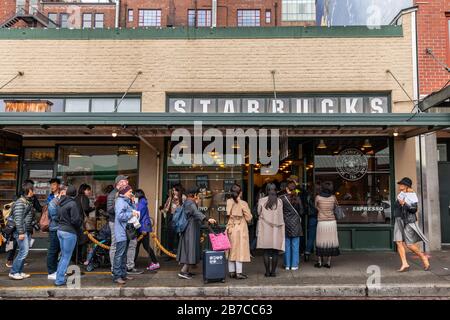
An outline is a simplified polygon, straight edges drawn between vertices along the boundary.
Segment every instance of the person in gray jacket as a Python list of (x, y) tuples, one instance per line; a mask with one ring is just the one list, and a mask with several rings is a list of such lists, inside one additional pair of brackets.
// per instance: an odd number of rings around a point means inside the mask
[(27, 231), (32, 228), (33, 215), (32, 208), (32, 198), (34, 194), (34, 188), (32, 182), (27, 182), (22, 185), (22, 195), (14, 204), (12, 211), (12, 215), (16, 228), (13, 235), (18, 244), (19, 252), (13, 263), (9, 277), (14, 280), (22, 280), (31, 276), (29, 274), (23, 273), (24, 263), (29, 251), (29, 235)]
[(109, 225), (111, 232), (111, 244), (109, 252), (110, 258), (111, 268), (111, 272), (113, 272), (113, 265), (116, 248), (115, 226), (115, 203), (121, 189), (125, 188), (128, 184), (128, 177), (123, 175), (118, 175), (115, 180), (115, 188), (108, 194), (107, 199), (107, 211), (109, 218)]

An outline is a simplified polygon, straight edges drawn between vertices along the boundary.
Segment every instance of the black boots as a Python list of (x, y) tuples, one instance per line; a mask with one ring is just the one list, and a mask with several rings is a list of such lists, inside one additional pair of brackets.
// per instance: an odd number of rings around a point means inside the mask
[(273, 259), (271, 259), (272, 261), (271, 266), (271, 270), (270, 275), (271, 277), (275, 277), (276, 275), (276, 270), (278, 262), (278, 254), (274, 254), (271, 258)]
[(265, 252), (263, 257), (264, 259), (264, 263), (266, 272), (265, 273), (265, 277), (269, 277), (270, 275), (270, 271), (271, 267), (270, 262), (271, 262), (270, 260), (270, 256)]

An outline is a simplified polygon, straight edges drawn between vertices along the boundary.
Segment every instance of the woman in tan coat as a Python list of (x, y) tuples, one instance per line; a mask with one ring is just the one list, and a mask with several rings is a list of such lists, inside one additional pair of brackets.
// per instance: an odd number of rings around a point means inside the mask
[(261, 198), (258, 202), (258, 213), (259, 217), (257, 231), (257, 248), (264, 249), (264, 262), (266, 271), (265, 274), (266, 277), (272, 277), (276, 276), (276, 270), (279, 252), (285, 252), (285, 226), (283, 212), (283, 201), (277, 197), (276, 187), (273, 183), (269, 183), (266, 187), (266, 193), (268, 196)]
[(231, 248), (229, 251), (229, 270), (231, 278), (241, 279), (245, 279), (248, 277), (242, 272), (243, 266), (243, 262), (250, 262), (250, 251), (249, 242), (248, 223), (253, 219), (247, 202), (241, 200), (242, 190), (239, 185), (235, 184), (231, 189), (231, 198), (227, 200), (227, 214), (228, 218), (227, 229), (228, 236), (231, 244)]

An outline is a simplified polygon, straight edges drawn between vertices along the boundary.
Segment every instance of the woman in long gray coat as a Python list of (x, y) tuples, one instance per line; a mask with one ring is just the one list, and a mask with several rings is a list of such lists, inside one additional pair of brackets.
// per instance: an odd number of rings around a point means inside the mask
[(183, 209), (188, 221), (187, 227), (184, 232), (180, 234), (177, 256), (177, 261), (183, 265), (178, 277), (182, 279), (192, 279), (193, 274), (190, 272), (190, 268), (200, 262), (201, 253), (200, 244), (200, 231), (202, 223), (206, 221), (211, 224), (215, 224), (217, 222), (213, 219), (209, 219), (202, 213), (198, 209), (197, 202), (199, 201), (197, 189), (187, 192), (187, 198), (183, 205)]

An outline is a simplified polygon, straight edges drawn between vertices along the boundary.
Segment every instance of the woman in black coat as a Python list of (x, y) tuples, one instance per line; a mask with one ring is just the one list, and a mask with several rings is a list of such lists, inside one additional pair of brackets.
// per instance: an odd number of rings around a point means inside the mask
[(286, 185), (285, 192), (280, 197), (283, 203), (283, 214), (285, 226), (285, 248), (284, 263), (286, 270), (298, 270), (300, 259), (300, 238), (303, 234), (301, 222), (301, 217), (303, 214), (303, 209), (300, 198), (296, 192), (296, 181), (288, 180)]

